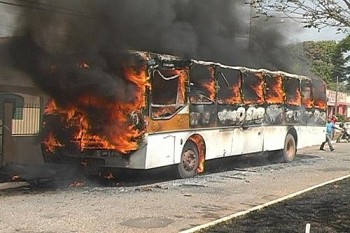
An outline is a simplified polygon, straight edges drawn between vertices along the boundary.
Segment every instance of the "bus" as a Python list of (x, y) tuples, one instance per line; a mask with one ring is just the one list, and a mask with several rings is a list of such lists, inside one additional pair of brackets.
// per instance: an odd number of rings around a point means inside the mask
[[(44, 111), (42, 133), (42, 152), (45, 162), (64, 163), (77, 163), (82, 165), (103, 168), (150, 169), (168, 166), (176, 167), (177, 176), (181, 178), (190, 178), (204, 171), (205, 161), (265, 151), (273, 162), (292, 162), (298, 149), (319, 144), (325, 139), (326, 111), (326, 85), (322, 80), (284, 72), (225, 65), (214, 62), (186, 59), (176, 56), (138, 51), (128, 51), (123, 54), (123, 58), (110, 75), (115, 78), (118, 85), (106, 85), (105, 80), (100, 80), (101, 85), (110, 86), (109, 92), (115, 92), (115, 95), (94, 94), (93, 90), (83, 93), (69, 102), (63, 101), (56, 97), (49, 100)], [(77, 69), (82, 69), (86, 72), (97, 73), (93, 60), (86, 59)]]

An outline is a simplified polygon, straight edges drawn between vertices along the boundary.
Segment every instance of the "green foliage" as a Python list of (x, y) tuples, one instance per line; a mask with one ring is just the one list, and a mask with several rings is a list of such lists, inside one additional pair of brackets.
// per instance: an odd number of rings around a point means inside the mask
[[(339, 89), (337, 90), (350, 93), (350, 86), (349, 73), (350, 69), (349, 67), (350, 55), (346, 57), (345, 55), (350, 49), (350, 36), (340, 42), (332, 41), (308, 41), (291, 45), (288, 46), (289, 59), (291, 62), (290, 72), (305, 75), (311, 77), (318, 77), (324, 80), (327, 84), (327, 88), (333, 90)], [(338, 86), (337, 83), (337, 76), (338, 78)]]
[(312, 72), (323, 79), (327, 83), (333, 82), (333, 77), (332, 77), (334, 66), (332, 62), (332, 58), (335, 51), (337, 45), (335, 41), (308, 41), (303, 43), (303, 48), (306, 56), (311, 62), (310, 68)]

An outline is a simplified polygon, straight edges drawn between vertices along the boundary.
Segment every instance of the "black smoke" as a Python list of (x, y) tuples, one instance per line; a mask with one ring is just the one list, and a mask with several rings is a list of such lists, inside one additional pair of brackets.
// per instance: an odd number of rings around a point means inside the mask
[[(95, 91), (113, 98), (122, 98), (125, 93), (115, 92), (116, 88), (125, 92), (133, 87), (114, 77), (118, 76), (113, 69), (120, 64), (118, 58), (111, 58), (108, 54), (117, 54), (121, 51), (129, 49), (176, 55), (184, 57), (218, 62), (229, 65), (289, 71), (290, 63), (285, 48), (288, 39), (282, 29), (291, 30), (289, 26), (253, 17), (253, 10), (244, 1), (228, 0), (124, 0), (113, 1), (109, 0), (81, 1), (60, 0), (50, 4), (46, 1), (34, 0), (26, 3), (18, 19), (18, 31), (22, 36), (12, 44), (11, 55), (16, 66), (28, 73), (40, 87), (49, 92), (51, 96), (59, 97), (65, 87), (69, 86), (64, 95), (75, 93), (70, 99), (83, 92)], [(77, 69), (76, 62), (85, 58), (92, 64), (92, 69), (87, 70)], [(57, 65), (54, 73), (50, 73), (50, 68), (53, 64)]]

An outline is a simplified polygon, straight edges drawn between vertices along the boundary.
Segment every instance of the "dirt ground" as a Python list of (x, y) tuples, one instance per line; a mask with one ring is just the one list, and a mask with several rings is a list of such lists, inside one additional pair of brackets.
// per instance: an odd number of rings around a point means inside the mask
[(329, 233), (350, 232), (350, 178), (348, 178), (310, 191), (290, 200), (282, 202), (246, 215), (201, 231), (203, 233), (251, 232), (305, 232), (306, 228), (306, 224), (310, 224), (310, 232), (319, 232)]

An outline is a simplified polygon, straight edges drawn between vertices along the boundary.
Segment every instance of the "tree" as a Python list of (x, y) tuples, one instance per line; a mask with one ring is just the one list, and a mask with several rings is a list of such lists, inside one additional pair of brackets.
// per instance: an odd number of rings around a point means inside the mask
[(339, 85), (338, 83), (339, 90), (346, 91), (350, 91), (349, 77), (348, 74), (349, 68), (348, 66), (349, 56), (346, 57), (344, 52), (348, 51), (350, 48), (350, 37), (348, 37), (340, 42), (332, 41), (311, 41), (303, 42), (303, 49), (305, 57), (310, 61), (310, 70), (315, 74), (320, 77), (328, 84), (330, 89), (335, 89), (337, 81), (338, 79)]
[(278, 13), (284, 15), (279, 17), (286, 17), (302, 23), (304, 24), (306, 28), (316, 28), (320, 30), (326, 27), (335, 27), (339, 31), (348, 32), (350, 28), (350, 0), (252, 0), (250, 3), (252, 7), (256, 8), (259, 13), (266, 16), (268, 18), (273, 17), (277, 17), (275, 13)]

